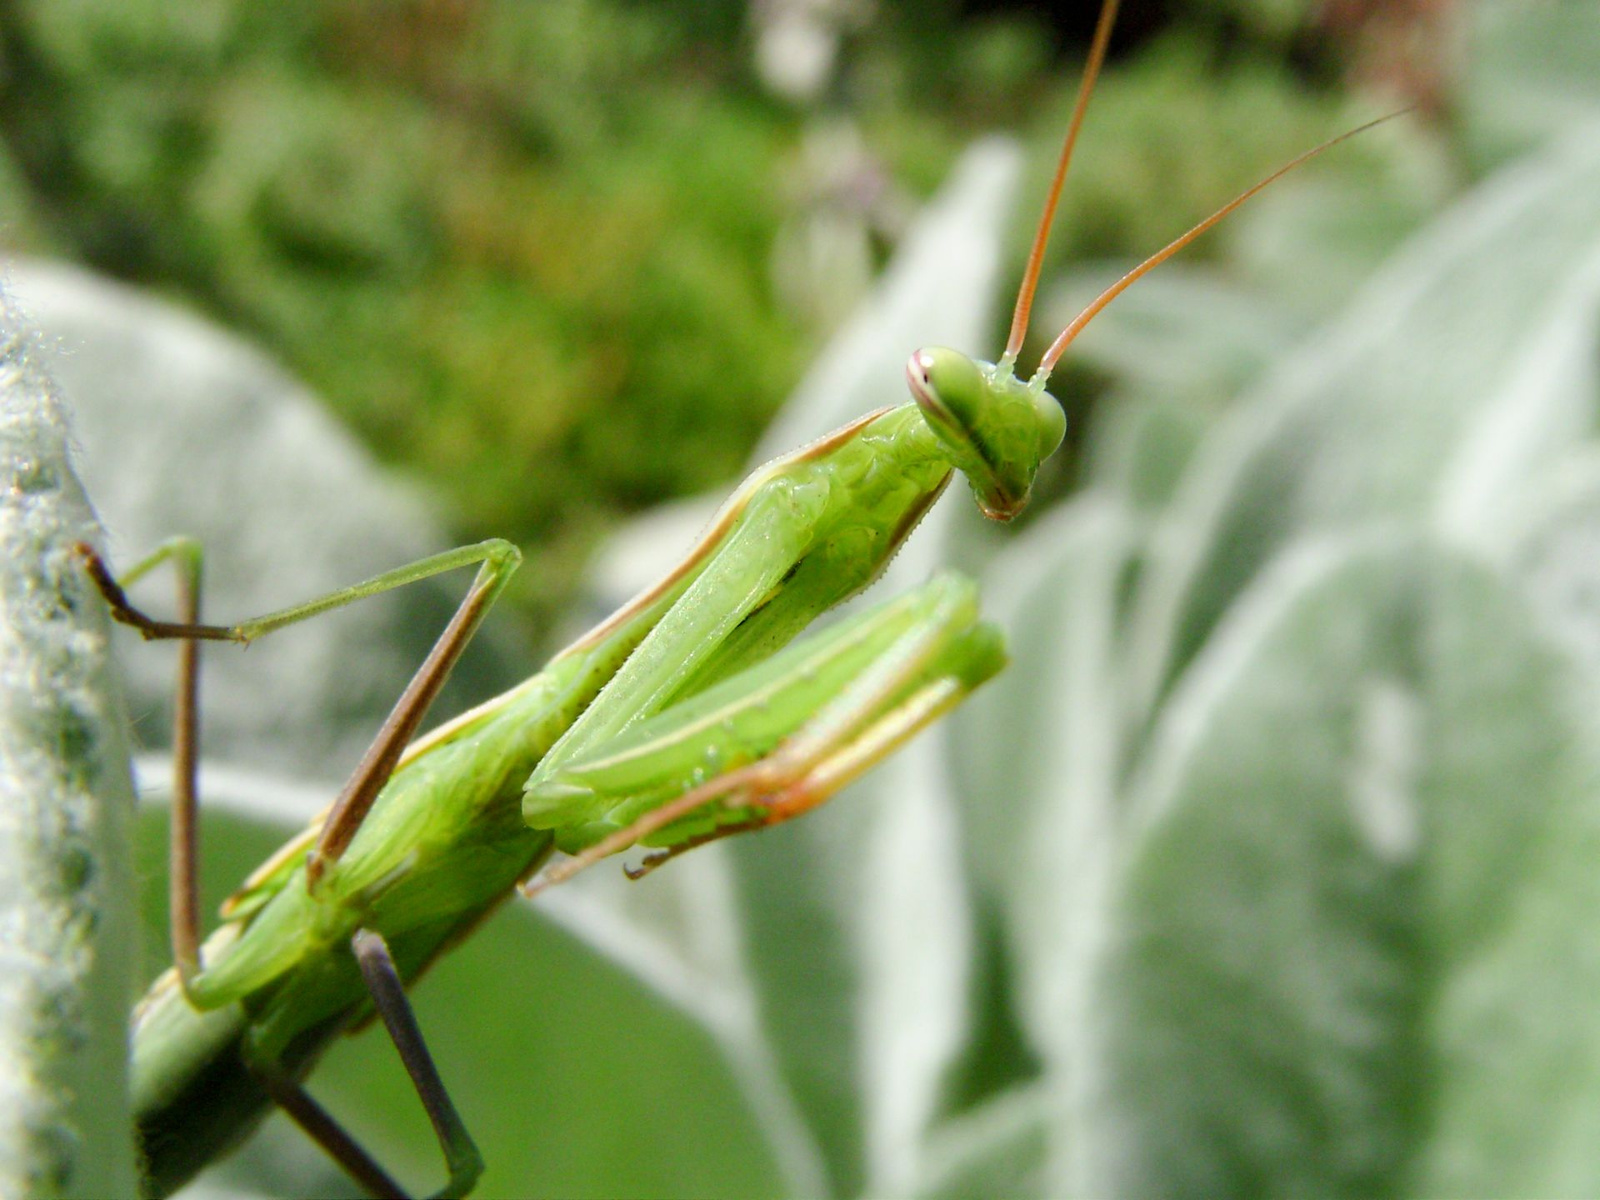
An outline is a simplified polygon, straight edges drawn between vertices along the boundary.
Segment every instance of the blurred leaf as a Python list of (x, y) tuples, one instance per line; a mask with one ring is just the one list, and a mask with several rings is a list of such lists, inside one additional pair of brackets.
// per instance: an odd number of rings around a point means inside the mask
[(1535, 489), (1505, 565), (1511, 578), (1518, 580), (1548, 630), (1580, 665), (1600, 701), (1600, 454), (1590, 445), (1576, 452)]
[[(1165, 397), (1213, 406), (1230, 397), (1306, 332), (1308, 321), (1259, 289), (1235, 281), (1213, 267), (1174, 261), (1147, 277), (1095, 318), (1072, 345), (1071, 360), (1114, 375), (1125, 384)], [(1134, 263), (1102, 268), (1080, 268), (1049, 294), (1045, 324), (1053, 329), (1062, 328)]]
[(828, 1191), (826, 1168), (816, 1136), (808, 1124), (761, 1019), (760, 999), (746, 961), (746, 934), (726, 846), (710, 846), (679, 868), (653, 875), (647, 886), (636, 886), (613, 867), (596, 869), (539, 899), (537, 910), (580, 940), (626, 969), (649, 988), (698, 1021), (716, 1042), (740, 1088), (747, 1115), (759, 1127), (789, 1196), (825, 1195)]
[(1013, 664), (953, 720), (951, 736), (963, 783), (968, 861), (983, 895), (1001, 905), (1017, 976), (1018, 1008), (1033, 1044), (1050, 1056), (1063, 1052), (1062, 1039), (1077, 1036), (1057, 1020), (1066, 995), (1082, 983), (1062, 968), (1076, 965), (1074, 944), (1104, 879), (1108, 840), (1120, 822), (1115, 792), (1123, 733), (1115, 669), (1118, 595), (1133, 547), (1134, 526), (1124, 511), (1102, 497), (1087, 496), (1038, 522), (990, 564), (984, 579), (989, 615), (1008, 631)]
[(97, 522), (68, 458), (71, 435), (64, 409), (35, 349), (33, 332), (10, 297), (0, 293), (0, 631), (0, 924), (6, 932), (0, 942), (0, 1191), (29, 1198), (129, 1194), (135, 1179), (126, 1090), (126, 1000), (132, 980), (132, 922), (126, 901), (132, 878), (126, 848), (131, 798), (125, 713), (110, 661), (109, 621), (73, 547), (102, 538)]
[(1543, 641), (1527, 609), (1485, 569), (1393, 539), (1372, 543), (1303, 543), (1258, 580), (1189, 671), (1163, 712), (1136, 785), (1138, 816), (1125, 849), (1090, 1022), (1100, 1033), (1081, 1070), (1089, 1088), (1063, 1137), (1091, 1157), (1078, 1186), (1095, 1194), (1581, 1194), (1595, 1187), (1593, 1146), (1566, 1132), (1595, 1109), (1593, 975), (1582, 947), (1596, 921), (1593, 862), (1597, 773), (1583, 747), (1594, 731), (1572, 702), (1570, 669)]
[[(1289, 306), (1319, 320), (1332, 315), (1402, 242), (1438, 210), (1455, 189), (1454, 170), (1435, 131), (1414, 115), (1403, 115), (1365, 133), (1260, 195), (1220, 233), (1229, 243), (1240, 272), (1273, 297), (1274, 305)], [(1375, 103), (1348, 107), (1343, 126), (1350, 129), (1382, 113)]]
[(1104, 397), (1101, 414), (1092, 427), (1089, 467), (1091, 484), (1108, 489), (1147, 514), (1158, 512), (1171, 501), (1195, 452), (1218, 415), (1182, 403), (1119, 388)]
[[(1306, 333), (1307, 321), (1292, 308), (1272, 303), (1264, 292), (1232, 282), (1213, 268), (1174, 262), (1146, 279), (1095, 318), (1073, 345), (1067, 364), (1110, 374), (1116, 382), (1110, 392), (1095, 400), (1087, 435), (1086, 466), (1089, 483), (1108, 487), (1141, 509), (1159, 510), (1171, 497), (1196, 445), (1242, 389)], [(1063, 327), (1123, 272), (1084, 270), (1071, 276), (1048, 299), (1048, 326)]]
[[(382, 475), (366, 453), (320, 409), (314, 397), (241, 339), (152, 297), (73, 268), (13, 262), (12, 286), (48, 339), (46, 359), (74, 400), (85, 476), (109, 526), (112, 563), (126, 566), (177, 533), (198, 538), (206, 551), (205, 615), (230, 622), (304, 600), (447, 547), (445, 536), (413, 490)], [(210, 754), (307, 779), (329, 779), (351, 768), (452, 612), (468, 584), (464, 574), (415, 584), (276, 634), (248, 649), (216, 645), (203, 654), (204, 741)], [(150, 645), (125, 628), (115, 634), (140, 737), (151, 747), (166, 746), (170, 731), (174, 655), (171, 645)], [(435, 713), (446, 716), (517, 680), (521, 667), (507, 625), (492, 624), (465, 654)], [(171, 610), (171, 576), (160, 574), (135, 591), (135, 600), (159, 612)]]
[(1600, 182), (1600, 137), (1589, 132), (1491, 180), (1409, 245), (1352, 303), (1342, 319), (1273, 372), (1208, 441), (1152, 552), (1134, 647), (1139, 704), (1148, 704), (1179, 673), (1253, 574), (1290, 539), (1309, 532), (1405, 518), (1429, 520), (1451, 537), (1479, 545), (1503, 538), (1508, 505), (1525, 475), (1593, 421), (1595, 309), (1600, 302), (1600, 209), (1586, 201)]
[(1600, 54), (1600, 8), (1586, 0), (1499, 0), (1464, 5), (1468, 43), (1459, 105), (1466, 147), (1478, 164), (1492, 165), (1600, 119), (1600, 78), (1593, 68)]
[(920, 1200), (974, 1200), (1002, 1196), (1016, 1200), (1028, 1196), (1043, 1196), (1047, 1191), (1044, 1170), (1049, 1109), (1040, 1088), (1028, 1088), (996, 1098), (936, 1129), (921, 1179), (914, 1193)]
[[(1402, 666), (1405, 612), (1384, 593), (1397, 588), (1398, 555), (1349, 556), (1307, 548), (1267, 574), (1233, 612), (1162, 712), (1143, 770), (1137, 821), (1124, 837), (1112, 910), (1104, 921), (1092, 1015), (1064, 1011), (1062, 1024), (1088, 1020), (1101, 1032), (1069, 1068), (1094, 1089), (1066, 1112), (1064, 1164), (1076, 1191), (1103, 1194), (1370, 1194), (1396, 1169), (1407, 1130), (1400, 1095), (1400, 1035), (1407, 1002), (1398, 936), (1384, 928), (1404, 902), (1397, 870), (1414, 854), (1416, 816), (1408, 777), (1413, 727), (1396, 722), (1413, 705)], [(1362, 828), (1360, 804), (1387, 806), (1367, 819), (1393, 824), (1386, 862), (1382, 831)]]
[[(991, 563), (984, 577), (991, 615), (1009, 631), (1013, 663), (1007, 672), (953, 720), (950, 734), (963, 781), (969, 862), (985, 897), (999, 907), (1021, 1026), (1043, 1060), (1046, 1076), (1027, 1102), (992, 1104), (961, 1118), (972, 1125), (951, 1144), (934, 1142), (929, 1166), (936, 1195), (993, 1194), (977, 1183), (979, 1170), (1018, 1178), (1017, 1196), (1061, 1194), (1051, 1183), (1044, 1147), (1059, 1157), (1064, 1067), (1079, 1060), (1090, 1031), (1083, 1017), (1090, 979), (1083, 962), (1098, 937), (1122, 815), (1118, 786), (1125, 727), (1117, 675), (1120, 600), (1138, 543), (1140, 525), (1114, 500), (1090, 492), (1037, 522)], [(1047, 1134), (1042, 1147), (1029, 1123), (1042, 1121)]]
[(1593, 932), (1600, 926), (1600, 893), (1596, 889), (1596, 800), (1600, 793), (1593, 709), (1568, 656), (1551, 654), (1546, 630), (1535, 621), (1514, 583), (1493, 588), (1481, 577), (1459, 597), (1442, 597), (1427, 649), (1435, 683), (1421, 791), (1425, 852), (1423, 993), (1430, 1005), (1422, 1046), (1431, 1063), (1417, 1090), (1432, 1126), (1415, 1152), (1408, 1189), (1416, 1194), (1583, 1195), (1600, 1191), (1600, 1157), (1595, 1153), (1600, 1094), (1600, 1030), (1595, 1027), (1592, 999), (1600, 982)]

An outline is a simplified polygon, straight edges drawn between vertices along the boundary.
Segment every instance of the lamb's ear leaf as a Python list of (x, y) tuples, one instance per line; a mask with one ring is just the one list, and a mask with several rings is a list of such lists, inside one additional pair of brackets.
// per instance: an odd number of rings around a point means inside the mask
[(1045, 1170), (1049, 1123), (1053, 1112), (1046, 1087), (1034, 1084), (1001, 1094), (935, 1128), (929, 1140), (922, 1173), (913, 1194), (919, 1200), (961, 1200), (981, 1196), (1003, 1196), (1016, 1199), (1049, 1194)]
[(1061, 1145), (1092, 1150), (1086, 1190), (1105, 1195), (1229, 1193), (1250, 1184), (1272, 1193), (1538, 1194), (1600, 1187), (1589, 1130), (1600, 1094), (1590, 1048), (1600, 1044), (1600, 1017), (1587, 999), (1600, 982), (1586, 944), (1600, 914), (1592, 864), (1599, 849), (1600, 769), (1576, 660), (1554, 645), (1533, 607), (1492, 570), (1413, 540), (1304, 541), (1247, 591), (1165, 704), (1140, 768), (1117, 881), (1109, 893), (1086, 1007), (1093, 1066)]
[(0, 919), (7, 931), (0, 982), (0, 1075), (4, 1134), (0, 1139), (0, 1193), (31, 1196), (128, 1195), (136, 1190), (126, 1084), (126, 1005), (132, 986), (134, 937), (128, 852), (132, 789), (123, 709), (109, 658), (109, 619), (73, 548), (78, 541), (99, 542), (99, 529), (66, 454), (70, 439), (64, 409), (36, 356), (21, 313), (0, 293)]
[(1593, 326), (1600, 307), (1600, 209), (1586, 200), (1600, 188), (1600, 139), (1592, 128), (1492, 177), (1411, 241), (1356, 295), (1341, 317), (1266, 374), (1202, 444), (1155, 540), (1141, 585), (1133, 649), (1135, 709), (1145, 714), (1199, 651), (1233, 601), (1293, 539), (1381, 522), (1421, 520), (1470, 545), (1489, 545), (1506, 535), (1506, 521), (1525, 478), (1564, 451), (1573, 435), (1593, 427)]
[(1471, 6), (1462, 12), (1466, 42), (1459, 60), (1465, 68), (1456, 94), (1463, 147), (1479, 165), (1493, 165), (1559, 138), (1575, 127), (1600, 119), (1600, 82), (1592, 68), (1600, 51), (1600, 7), (1583, 3), (1550, 4), (1484, 4)]

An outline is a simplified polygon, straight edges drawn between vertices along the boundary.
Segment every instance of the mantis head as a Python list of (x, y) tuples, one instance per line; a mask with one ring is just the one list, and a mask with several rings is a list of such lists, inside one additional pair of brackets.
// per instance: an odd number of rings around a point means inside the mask
[(1059, 403), (1040, 387), (1019, 382), (1008, 369), (979, 363), (955, 350), (929, 347), (913, 354), (907, 364), (907, 380), (925, 419), (949, 454), (953, 464), (967, 476), (982, 512), (991, 519), (1010, 520), (1026, 506), (1038, 466), (1058, 448), (1065, 434), (1066, 418)]
[(907, 365), (908, 382), (922, 414), (958, 469), (967, 476), (982, 512), (991, 519), (1010, 520), (1026, 506), (1039, 465), (1061, 445), (1067, 422), (1059, 403), (1044, 390), (1050, 370), (1045, 366), (1025, 385), (1012, 374), (1027, 328), (1050, 227), (1090, 94), (1106, 53), (1119, 0), (1104, 0), (1091, 50), (1053, 182), (1049, 190), (1019, 292), (1007, 346), (998, 364), (981, 363), (948, 348), (926, 348), (913, 353)]

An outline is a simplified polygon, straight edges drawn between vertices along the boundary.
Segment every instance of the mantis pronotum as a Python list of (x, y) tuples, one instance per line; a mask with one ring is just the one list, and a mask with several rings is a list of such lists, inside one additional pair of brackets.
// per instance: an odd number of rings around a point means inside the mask
[[(174, 968), (155, 983), (135, 1016), (135, 1100), (150, 1191), (164, 1194), (250, 1130), (275, 1101), (375, 1195), (401, 1195), (399, 1187), (299, 1086), (331, 1039), (375, 1010), (391, 1033), (439, 1136), (449, 1174), (441, 1195), (466, 1194), (482, 1161), (435, 1071), (404, 996), (404, 985), (543, 868), (556, 848), (571, 856), (536, 882), (545, 887), (600, 857), (640, 844), (655, 847), (644, 867), (715, 838), (782, 821), (814, 807), (961, 700), (1005, 663), (1001, 633), (979, 619), (974, 585), (950, 574), (802, 640), (793, 641), (817, 616), (869, 585), (959, 469), (986, 515), (1006, 521), (1025, 506), (1037, 468), (1061, 444), (1066, 422), (1045, 381), (1073, 338), (1117, 294), (1331, 140), (1252, 187), (1112, 285), (1057, 337), (1028, 383), (1014, 377), (1051, 222), (1118, 4), (1105, 0), (1080, 91), (1030, 255), (1004, 354), (991, 366), (949, 349), (917, 350), (906, 367), (915, 402), (871, 413), (752, 474), (675, 569), (520, 685), (413, 742), (433, 696), (519, 561), (516, 549), (499, 540), (448, 552), (293, 608), (227, 627), (197, 624), (198, 551), (175, 542), (129, 572), (138, 575), (165, 559), (177, 564), (184, 598), (178, 622), (154, 621), (132, 607), (100, 558), (85, 546), (84, 558), (119, 620), (182, 643), (172, 858)], [(256, 870), (223, 909), (224, 923), (201, 946), (194, 884), (194, 644), (203, 639), (243, 642), (342, 604), (467, 564), (478, 568), (467, 595), (327, 815)]]

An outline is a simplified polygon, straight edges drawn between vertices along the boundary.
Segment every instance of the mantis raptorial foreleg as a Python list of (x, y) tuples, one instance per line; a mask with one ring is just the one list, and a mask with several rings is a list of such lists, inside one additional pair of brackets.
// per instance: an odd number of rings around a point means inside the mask
[(802, 728), (767, 759), (713, 779), (642, 817), (547, 874), (529, 894), (561, 881), (603, 857), (644, 841), (660, 830), (717, 800), (730, 809), (753, 809), (757, 815), (717, 827), (646, 855), (639, 865), (624, 870), (635, 881), (680, 854), (732, 834), (760, 829), (800, 816), (824, 802), (958, 704), (971, 689), (950, 679), (926, 685), (901, 705), (880, 716), (845, 744), (836, 747), (811, 729)]
[(651, 719), (638, 723), (589, 754), (535, 772), (524, 797), (524, 815), (535, 826), (573, 809), (604, 811), (611, 830), (534, 882), (530, 894), (559, 882), (601, 858), (640, 842), (669, 846), (645, 860), (645, 872), (681, 852), (728, 834), (783, 822), (825, 800), (955, 704), (1002, 667), (1006, 658), (996, 630), (978, 622), (976, 592), (968, 581), (949, 574), (803, 641)]

